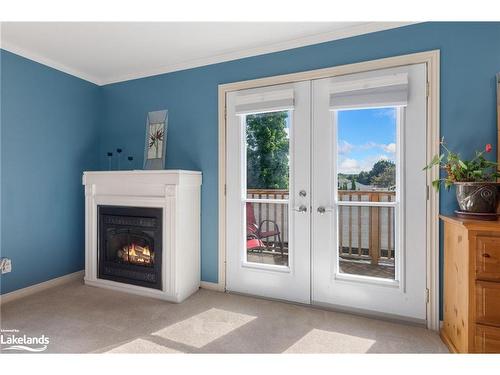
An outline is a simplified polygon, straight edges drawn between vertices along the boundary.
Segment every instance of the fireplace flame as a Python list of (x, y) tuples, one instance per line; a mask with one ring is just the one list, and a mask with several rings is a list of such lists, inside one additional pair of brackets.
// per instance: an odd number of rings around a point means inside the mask
[(134, 264), (145, 265), (151, 265), (154, 261), (154, 257), (148, 246), (141, 246), (135, 243), (130, 244), (125, 246), (117, 251), (118, 258), (125, 262)]

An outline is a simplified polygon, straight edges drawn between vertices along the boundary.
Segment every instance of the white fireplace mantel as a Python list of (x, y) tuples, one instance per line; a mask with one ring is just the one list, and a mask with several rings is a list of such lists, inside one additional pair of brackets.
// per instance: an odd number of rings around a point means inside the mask
[[(138, 170), (134, 171), (103, 171), (83, 173), (83, 183), (85, 190), (86, 240), (85, 283), (89, 285), (122, 291), (176, 302), (180, 302), (197, 290), (200, 284), (200, 190), (202, 177), (199, 171), (171, 170), (145, 171)], [(163, 208), (162, 247), (162, 290), (155, 289), (102, 279), (98, 278), (98, 205)]]

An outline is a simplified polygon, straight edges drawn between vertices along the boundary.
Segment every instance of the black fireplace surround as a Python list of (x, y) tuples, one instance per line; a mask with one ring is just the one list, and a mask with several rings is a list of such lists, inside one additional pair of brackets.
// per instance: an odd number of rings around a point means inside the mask
[(162, 259), (162, 208), (156, 208), (114, 206), (100, 205), (98, 209), (99, 222), (98, 235), (98, 278), (103, 279), (157, 289), (161, 289), (162, 281), (161, 267)]

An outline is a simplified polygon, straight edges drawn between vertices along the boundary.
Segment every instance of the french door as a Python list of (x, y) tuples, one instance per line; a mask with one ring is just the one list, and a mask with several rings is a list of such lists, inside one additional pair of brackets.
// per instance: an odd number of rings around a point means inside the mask
[(422, 169), (426, 162), (426, 64), (418, 64), (394, 68), (228, 93), (227, 98), (227, 167), (226, 286), (228, 291), (400, 317), (416, 321), (426, 321), (426, 176)]
[(414, 65), (313, 81), (313, 101), (314, 127), (312, 172), (313, 176), (313, 206), (316, 212), (312, 216), (312, 302), (351, 310), (360, 310), (404, 317), (419, 321), (426, 320), (426, 176), (422, 169), (426, 162), (426, 70), (424, 64)]
[(227, 112), (227, 181), (226, 196), (227, 200), (226, 279), (227, 290), (237, 292), (310, 304), (310, 164), (310, 133), (311, 83), (307, 81), (296, 83), (228, 93), (226, 98)]

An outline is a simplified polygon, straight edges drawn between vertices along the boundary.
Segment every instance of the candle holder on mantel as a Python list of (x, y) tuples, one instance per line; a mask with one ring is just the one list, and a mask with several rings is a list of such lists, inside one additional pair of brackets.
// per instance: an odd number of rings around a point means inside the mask
[(121, 154), (123, 150), (121, 148), (117, 148), (116, 150), (118, 157), (117, 167), (119, 167), (116, 169), (121, 170)]
[(127, 159), (129, 163), (128, 162), (129, 166), (128, 164), (129, 167), (129, 170), (133, 170), (133, 158), (134, 160), (133, 156), (128, 156)]
[(107, 152), (108, 162), (108, 171), (111, 171), (112, 169), (112, 159), (113, 153), (111, 152)]

